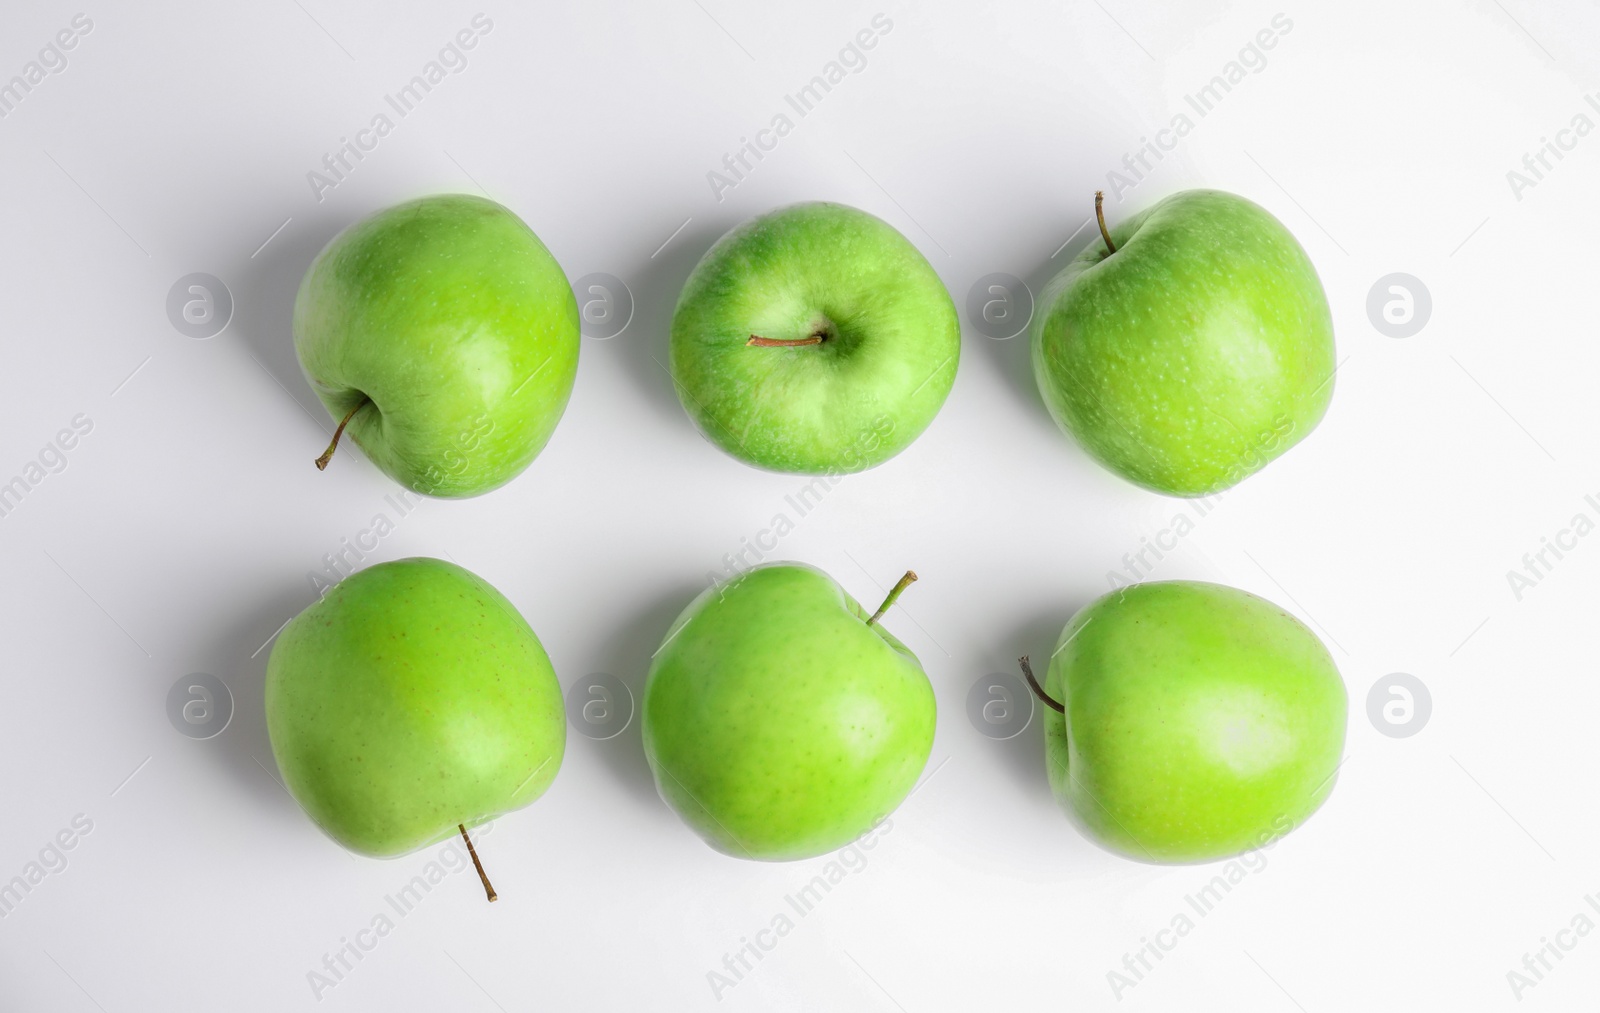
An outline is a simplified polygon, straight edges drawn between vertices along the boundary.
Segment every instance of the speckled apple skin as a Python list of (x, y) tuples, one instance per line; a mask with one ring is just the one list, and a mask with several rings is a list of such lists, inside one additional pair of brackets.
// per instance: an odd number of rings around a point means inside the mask
[[(744, 222), (720, 238), (694, 268), (677, 301), (671, 328), (671, 373), (684, 408), (703, 434), (728, 454), (767, 470), (816, 474), (857, 472), (880, 464), (907, 448), (933, 421), (954, 383), (960, 354), (960, 325), (954, 304), (938, 274), (914, 245), (890, 225), (863, 211), (836, 203), (812, 202), (784, 207)], [(796, 347), (748, 346), (752, 335), (778, 340), (801, 340), (815, 333), (828, 335), (820, 344)]]
[(563, 756), (566, 730), (561, 690), (551, 664), (537, 637), (512, 604), (486, 582), (465, 569), (437, 559), (413, 558), (374, 565), (345, 579), (290, 622), (278, 636), (266, 669), (265, 708), (273, 752), (289, 791), (325, 832), (353, 852), (382, 857), (402, 855), (535, 801), (554, 780)]
[(1322, 804), (1334, 786), (1346, 732), (1347, 691), (1332, 658), (1314, 633), (1277, 605), (1241, 590), (1203, 582), (1171, 581), (1139, 584), (1108, 593), (1079, 611), (1063, 630), (1045, 680), (1046, 693), (1066, 706), (1066, 714), (1043, 708), (1049, 781), (1057, 798), (1089, 835), (1112, 850), (1147, 862), (1193, 862), (1217, 859), (1263, 846), (1302, 823)]
[(1331, 312), (1313, 263), (1289, 231), (1267, 211), (1242, 197), (1212, 189), (1177, 193), (1109, 227), (1116, 252), (1110, 255), (1098, 237), (1043, 289), (1031, 327), (1032, 355), (1037, 384), (1052, 418), (1098, 461), (1132, 482), (1163, 493), (1195, 497), (1226, 489), (1253, 473), (1303, 439), (1321, 420), (1333, 395), (1335, 356)]
[(296, 352), (309, 383), (335, 422), (368, 397), (373, 404), (357, 412), (344, 433), (386, 474), (416, 492), (443, 497), (471, 497), (500, 486), (524, 470), (546, 444), (565, 410), (574, 384), (580, 340), (577, 300), (558, 262), (518, 215), (490, 199), (451, 193), (418, 199), (375, 213), (340, 232), (316, 257), (298, 289), (293, 320)]
[(880, 624), (867, 626), (869, 615), (824, 572), (799, 563), (760, 566), (697, 597), (679, 617), (653, 661), (643, 696), (643, 732), (646, 754), (661, 796), (711, 846), (730, 855), (763, 860), (794, 860), (830, 852), (857, 838), (898, 806), (915, 784), (932, 748), (936, 711), (933, 690), (916, 657)]

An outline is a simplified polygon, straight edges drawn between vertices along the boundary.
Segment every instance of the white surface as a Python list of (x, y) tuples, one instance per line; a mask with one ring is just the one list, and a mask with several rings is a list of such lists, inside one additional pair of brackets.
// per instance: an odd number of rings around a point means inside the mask
[[(1586, 538), (1518, 602), (1505, 577), (1596, 494), (1593, 303), (1600, 136), (1588, 135), (1519, 201), (1505, 174), (1581, 111), (1600, 83), (1594, 7), (1527, 0), (1332, 4), (805, 3), (786, 11), (724, 1), (483, 7), (495, 26), (452, 74), (320, 203), (305, 175), (446, 44), (478, 6), (284, 3), (89, 7), (93, 30), (0, 124), (0, 285), (6, 369), (0, 376), (0, 474), (15, 475), (78, 412), (95, 428), (1, 525), (0, 882), (13, 877), (80, 812), (94, 828), (0, 924), (0, 1006), (8, 1010), (755, 1009), (1570, 1009), (1600, 989), (1600, 939), (1585, 937), (1518, 1003), (1506, 973), (1571, 922), (1600, 882), (1594, 847), (1598, 537)], [(331, 426), (296, 369), (288, 327), (294, 287), (313, 253), (340, 228), (372, 210), (431, 191), (482, 189), (526, 218), (574, 278), (603, 271), (627, 280), (638, 311), (621, 337), (585, 341), (573, 403), (546, 452), (512, 485), (473, 502), (424, 502), (369, 558), (448, 554), (502, 588), (539, 632), (565, 682), (608, 671), (636, 688), (664, 628), (710, 571), (767, 525), (804, 480), (747, 469), (696, 437), (658, 361), (675, 291), (712, 238), (749, 215), (802, 198), (840, 199), (886, 217), (926, 251), (962, 307), (974, 279), (1001, 270), (1040, 285), (1084, 243), (1092, 190), (1282, 10), (1294, 28), (1111, 214), (1199, 185), (1244, 193), (1280, 215), (1313, 255), (1333, 304), (1342, 367), (1331, 412), (1313, 437), (1220, 502), (1151, 576), (1222, 580), (1284, 603), (1326, 635), (1350, 687), (1348, 758), (1332, 799), (1118, 1000), (1107, 977), (1219, 870), (1137, 865), (1100, 852), (1075, 832), (1048, 795), (1037, 722), (1010, 742), (983, 738), (965, 716), (970, 685), (1048, 647), (1072, 611), (1107, 588), (1106, 573), (1187, 506), (1131, 487), (1093, 465), (1051, 425), (1033, 389), (1024, 340), (993, 341), (972, 331), (948, 406), (918, 443), (883, 468), (843, 481), (770, 555), (820, 564), (866, 601), (910, 565), (923, 576), (887, 623), (924, 659), (942, 710), (928, 781), (893, 818), (893, 831), (719, 1003), (707, 978), (827, 863), (749, 864), (711, 853), (654, 795), (635, 724), (609, 742), (573, 735), (559, 779), (535, 807), (500, 820), (481, 848), (503, 900), (489, 907), (470, 875), (449, 878), (318, 1001), (307, 977), (436, 854), (383, 862), (350, 858), (321, 836), (276, 783), (259, 702), (266, 639), (314, 596), (306, 573), (371, 521), (395, 487), (355, 452), (311, 468)], [(719, 203), (705, 177), (882, 10), (894, 25), (848, 78)], [(163, 710), (169, 686), (189, 672), (215, 672), (233, 689), (233, 724), (207, 742), (180, 737)], [(163, 309), (172, 282), (193, 270), (219, 275), (237, 300), (232, 323), (210, 341), (179, 335)], [(1373, 281), (1395, 270), (1421, 277), (1433, 294), (1433, 319), (1413, 338), (1380, 336), (1364, 309)], [(1367, 690), (1389, 672), (1412, 672), (1432, 690), (1433, 720), (1412, 739), (1383, 736), (1366, 717)], [(0, 81), (21, 70), (77, 9), (11, 4), (0, 32)]]

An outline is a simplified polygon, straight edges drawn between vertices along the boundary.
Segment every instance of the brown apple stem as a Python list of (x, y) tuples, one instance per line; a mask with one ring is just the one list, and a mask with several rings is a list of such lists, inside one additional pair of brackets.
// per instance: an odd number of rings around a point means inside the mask
[(349, 411), (336, 428), (330, 443), (322, 455), (314, 461), (319, 471), (325, 470), (335, 451), (346, 427), (360, 409), (371, 403), (370, 398), (365, 398)]
[(825, 334), (817, 333), (802, 339), (772, 339), (755, 335), (751, 335), (746, 343), (747, 347), (797, 347), (820, 344), (825, 340)]
[(1036, 696), (1047, 705), (1059, 713), (1065, 713), (1065, 708), (1063, 704), (1047, 695), (1045, 691), (1036, 679), (1030, 665), (1028, 656), (1021, 656), (1019, 662), (1025, 679)]
[(904, 575), (890, 591), (884, 601), (873, 615), (867, 621), (867, 625), (871, 626), (877, 623), (909, 585), (918, 579), (917, 574), (913, 571), (908, 570)]
[(461, 835), (465, 841), (471, 858), (475, 868), (485, 889), (488, 901), (493, 902), (497, 900), (498, 896), (486, 874), (464, 825), (458, 824)]
[(1103, 210), (1103, 191), (1096, 190), (1095, 195), (1094, 207), (1099, 229), (1109, 254), (1115, 253), (1116, 249), (1107, 228)]

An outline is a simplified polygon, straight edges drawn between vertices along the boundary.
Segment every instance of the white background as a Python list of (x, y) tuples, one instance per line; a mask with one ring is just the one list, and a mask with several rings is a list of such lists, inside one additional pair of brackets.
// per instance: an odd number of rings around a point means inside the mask
[[(95, 428), (0, 525), (0, 882), (12, 878), (80, 812), (94, 828), (0, 924), (0, 1009), (72, 1011), (358, 1009), (1125, 1010), (1570, 1009), (1600, 989), (1600, 938), (1584, 937), (1519, 1002), (1506, 976), (1600, 892), (1594, 848), (1598, 536), (1584, 540), (1518, 601), (1506, 572), (1594, 506), (1595, 234), (1600, 137), (1589, 135), (1519, 200), (1505, 174), (1580, 113), (1600, 84), (1594, 6), (1526, 0), (1382, 3), (859, 3), (395, 4), (279, 1), (86, 8), (94, 29), (0, 124), (0, 479), (19, 473), (78, 412)], [(1150, 576), (1233, 583), (1292, 608), (1329, 642), (1350, 690), (1347, 760), (1332, 798), (1119, 999), (1108, 978), (1221, 867), (1150, 867), (1108, 855), (1077, 834), (1048, 794), (1038, 720), (1011, 741), (985, 738), (966, 717), (972, 683), (1048, 649), (1071, 612), (1108, 588), (1107, 573), (1189, 506), (1130, 486), (1097, 467), (1052, 426), (1033, 387), (1025, 340), (995, 341), (968, 327), (954, 392), (927, 434), (891, 463), (843, 482), (769, 555), (819, 564), (869, 604), (908, 566), (922, 575), (886, 624), (921, 656), (939, 697), (940, 724), (927, 779), (868, 858), (718, 1002), (708, 977), (828, 861), (767, 866), (713, 854), (654, 795), (635, 723), (607, 742), (573, 735), (554, 788), (481, 839), (501, 901), (488, 906), (470, 873), (447, 879), (318, 1001), (308, 977), (442, 849), (387, 862), (352, 858), (322, 836), (277, 783), (260, 707), (265, 640), (316, 597), (306, 574), (372, 521), (396, 487), (354, 451), (312, 468), (332, 426), (297, 370), (289, 332), (294, 288), (313, 254), (343, 226), (385, 205), (436, 191), (484, 192), (523, 215), (574, 278), (605, 271), (627, 281), (638, 307), (620, 337), (585, 341), (572, 404), (545, 453), (510, 486), (470, 502), (426, 501), (368, 559), (447, 554), (504, 590), (540, 634), (565, 684), (602, 671), (639, 688), (652, 650), (688, 597), (806, 483), (744, 467), (695, 435), (660, 364), (675, 292), (712, 239), (745, 217), (800, 198), (842, 200), (887, 218), (927, 254), (962, 307), (975, 279), (997, 271), (1041, 284), (1085, 243), (1092, 190), (1282, 11), (1294, 28), (1139, 186), (1109, 206), (1115, 218), (1188, 186), (1231, 189), (1271, 208), (1306, 245), (1328, 288), (1342, 364), (1330, 413), (1309, 440), (1223, 498)], [(321, 202), (306, 176), (482, 10), (495, 26), (451, 75)], [(869, 57), (720, 202), (705, 176), (882, 11), (894, 24)], [(236, 300), (227, 330), (206, 341), (178, 334), (164, 308), (173, 281), (195, 270), (223, 278)], [(231, 686), (235, 717), (215, 739), (184, 738), (167, 719), (168, 688), (199, 671)], [(1370, 687), (1392, 672), (1412, 673), (1431, 690), (1433, 718), (1410, 739), (1381, 734), (1366, 712)], [(1398, 270), (1426, 283), (1433, 316), (1412, 338), (1382, 336), (1365, 310), (1375, 280)], [(79, 9), (11, 4), (0, 27), (0, 81), (18, 73)]]

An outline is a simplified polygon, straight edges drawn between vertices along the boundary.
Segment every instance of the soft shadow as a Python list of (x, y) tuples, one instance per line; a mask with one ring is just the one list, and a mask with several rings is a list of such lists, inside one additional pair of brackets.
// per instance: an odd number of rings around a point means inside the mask
[[(234, 314), (227, 331), (241, 339), (250, 353), (316, 418), (320, 419), (326, 414), (304, 377), (295, 352), (292, 329), (293, 309), (298, 286), (316, 255), (348, 222), (314, 219), (295, 221), (248, 264), (248, 272), (239, 283)], [(333, 425), (330, 420), (324, 427), (331, 433)]]
[[(987, 337), (968, 326), (963, 329), (968, 338), (967, 348), (976, 346), (998, 369), (1021, 403), (1029, 405), (1045, 427), (1055, 428), (1040, 397), (1032, 366), (1030, 334), (1028, 329), (1011, 338), (1000, 340)], [(1058, 255), (1041, 260), (1024, 279), (1034, 301), (1033, 313), (1035, 317), (1042, 311), (1039, 301), (1046, 285), (1092, 242), (1101, 241), (1093, 227), (1082, 230)], [(958, 302), (958, 307), (965, 316), (966, 308), (964, 302)], [(964, 300), (966, 293), (951, 293)]]
[[(1007, 671), (1022, 677), (1017, 660), (1022, 655), (1029, 656), (1034, 673), (1043, 685), (1052, 650), (1063, 628), (1083, 602), (1063, 602), (1057, 607), (1040, 611), (1011, 627), (1000, 640), (995, 671)], [(1032, 717), (1024, 731), (1010, 739), (994, 741), (993, 746), (1006, 765), (1013, 780), (1041, 798), (1052, 799), (1046, 768), (1044, 733), (1044, 719), (1050, 712), (1048, 706), (1035, 699)]]
[(673, 621), (703, 588), (691, 583), (685, 583), (662, 596), (647, 607), (615, 624), (613, 635), (606, 639), (598, 661), (599, 670), (612, 673), (626, 685), (633, 697), (634, 712), (626, 728), (613, 738), (593, 742), (591, 750), (614, 778), (635, 798), (650, 806), (661, 806), (654, 779), (645, 756), (642, 738), (642, 711), (643, 689), (653, 654), (657, 651)]
[(640, 388), (646, 400), (678, 424), (689, 425), (668, 372), (670, 327), (674, 308), (684, 283), (702, 256), (736, 222), (696, 218), (658, 254), (633, 267), (627, 280), (634, 295), (634, 316), (626, 330), (611, 341), (629, 343), (623, 365), (628, 375)]
[(264, 713), (264, 673), (279, 626), (308, 606), (316, 598), (304, 581), (286, 583), (258, 601), (232, 623), (220, 628), (197, 656), (214, 659), (212, 671), (227, 684), (233, 697), (233, 715), (227, 728), (215, 738), (196, 744), (212, 748), (221, 767), (239, 783), (241, 790), (265, 806), (300, 812), (300, 808), (287, 792), (273, 756)]

